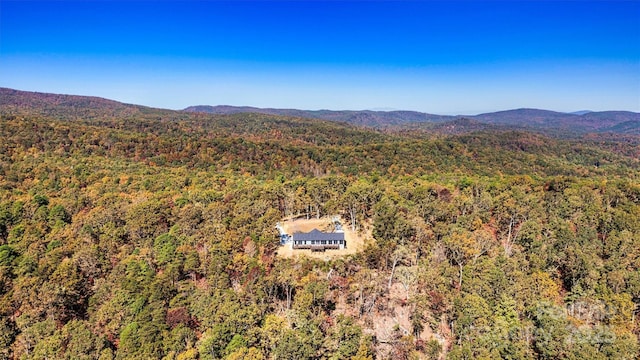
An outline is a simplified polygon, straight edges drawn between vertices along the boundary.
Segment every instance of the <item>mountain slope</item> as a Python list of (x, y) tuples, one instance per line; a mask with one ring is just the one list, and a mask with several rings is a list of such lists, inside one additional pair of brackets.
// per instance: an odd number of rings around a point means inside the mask
[(64, 114), (68, 118), (83, 118), (88, 119), (96, 117), (103, 117), (107, 115), (114, 116), (127, 117), (140, 114), (146, 110), (151, 109), (143, 106), (127, 104), (111, 100), (98, 97), (56, 94), (22, 91), (6, 88), (0, 88), (0, 110), (4, 113), (11, 112), (15, 113), (26, 112), (32, 114), (37, 113), (41, 115), (51, 115)]
[(623, 134), (640, 135), (640, 121), (636, 120), (632, 120), (630, 121), (626, 121), (615, 125), (605, 129), (608, 132)]

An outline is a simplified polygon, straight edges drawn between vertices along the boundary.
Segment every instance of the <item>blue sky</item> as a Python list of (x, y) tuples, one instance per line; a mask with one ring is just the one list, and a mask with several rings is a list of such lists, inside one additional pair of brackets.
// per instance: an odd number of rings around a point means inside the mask
[(24, 90), (100, 96), (126, 102), (173, 109), (199, 104), (222, 104), (311, 109), (403, 109), (442, 114), (468, 114), (524, 107), (542, 108), (559, 111), (592, 110), (627, 110), (640, 112), (640, 2), (636, 1), (410, 1), (287, 1), (95, 1), (0, 1), (0, 86)]

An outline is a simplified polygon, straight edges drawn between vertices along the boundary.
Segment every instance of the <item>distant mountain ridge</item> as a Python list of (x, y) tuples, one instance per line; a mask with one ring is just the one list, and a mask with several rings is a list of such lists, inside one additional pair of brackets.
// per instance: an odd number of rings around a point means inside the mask
[(570, 114), (577, 115), (584, 115), (588, 113), (593, 112), (589, 110), (582, 110), (578, 111), (570, 112)]
[[(581, 111), (577, 113), (565, 113), (546, 110), (523, 108), (475, 115), (453, 116), (431, 114), (412, 111), (376, 111), (368, 110), (356, 111), (308, 110), (240, 107), (225, 105), (213, 106), (199, 105), (186, 108), (182, 111), (217, 114), (256, 113), (316, 118), (317, 119), (348, 122), (355, 125), (382, 128), (391, 127), (428, 128), (447, 128), (453, 126), (461, 127), (468, 126), (478, 128), (480, 124), (493, 125), (501, 127), (544, 130), (557, 130), (580, 133), (595, 132), (620, 132), (628, 134), (640, 134), (640, 113), (624, 111), (605, 111), (601, 112)], [(475, 122), (460, 122), (461, 117)]]
[(536, 128), (572, 129), (586, 131), (597, 131), (607, 129), (624, 122), (635, 122), (640, 121), (640, 113), (621, 111), (588, 112), (581, 115), (568, 113), (564, 113), (545, 110), (522, 108), (524, 109), (509, 110), (476, 115), (471, 117), (482, 122), (492, 124), (518, 125)]
[(441, 115), (410, 111), (392, 110), (394, 111), (354, 110), (335, 111), (331, 110), (311, 110), (241, 107), (224, 105), (214, 106), (202, 105), (189, 107), (179, 111), (152, 108), (140, 105), (128, 104), (98, 97), (44, 93), (23, 91), (0, 87), (0, 113), (19, 113), (23, 111), (35, 112), (45, 115), (63, 113), (68, 119), (79, 118), (88, 120), (105, 116), (124, 119), (139, 115), (159, 112), (176, 114), (197, 113), (219, 114), (226, 115), (242, 113), (255, 113), (279, 116), (295, 117), (347, 123), (352, 125), (382, 129), (409, 130), (420, 130), (447, 133), (460, 133), (487, 130), (514, 129), (539, 131), (547, 133), (574, 134), (597, 133), (609, 133), (635, 135), (640, 135), (640, 113), (624, 111), (616, 111), (564, 113), (537, 109), (516, 109), (468, 116), (464, 115), (456, 116)]
[(233, 114), (246, 112), (267, 114), (272, 115), (291, 116), (311, 118), (326, 120), (347, 122), (356, 125), (376, 127), (383, 127), (403, 125), (408, 123), (423, 122), (442, 122), (452, 120), (456, 118), (455, 116), (438, 115), (411, 111), (393, 110), (395, 111), (353, 110), (309, 110), (289, 109), (261, 108), (244, 106), (240, 107), (225, 105), (212, 106), (206, 105), (189, 106), (182, 111), (197, 112), (216, 114)]

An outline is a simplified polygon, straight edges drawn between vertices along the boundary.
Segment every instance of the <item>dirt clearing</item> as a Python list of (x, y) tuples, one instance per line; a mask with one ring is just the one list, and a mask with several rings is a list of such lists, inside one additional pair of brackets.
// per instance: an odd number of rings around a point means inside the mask
[[(280, 246), (277, 251), (277, 255), (284, 258), (293, 258), (301, 256), (324, 260), (329, 260), (338, 257), (354, 254), (362, 250), (367, 242), (372, 240), (371, 231), (364, 231), (354, 232), (342, 218), (338, 219), (342, 225), (345, 235), (346, 245), (346, 249), (328, 249), (323, 252), (313, 252), (308, 249), (299, 249), (293, 250), (290, 243)], [(308, 232), (314, 229), (322, 231), (333, 231), (333, 217), (324, 217), (319, 219), (303, 219), (287, 220), (280, 223), (287, 234), (292, 234), (296, 232)]]

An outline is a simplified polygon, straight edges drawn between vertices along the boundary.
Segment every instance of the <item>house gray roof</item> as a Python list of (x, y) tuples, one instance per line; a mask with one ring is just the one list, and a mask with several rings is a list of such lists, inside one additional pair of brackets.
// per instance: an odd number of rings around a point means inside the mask
[(316, 229), (315, 229), (310, 232), (304, 233), (306, 232), (297, 232), (293, 234), (293, 240), (296, 241), (325, 240), (344, 240), (344, 233), (328, 233), (322, 232)]

